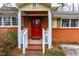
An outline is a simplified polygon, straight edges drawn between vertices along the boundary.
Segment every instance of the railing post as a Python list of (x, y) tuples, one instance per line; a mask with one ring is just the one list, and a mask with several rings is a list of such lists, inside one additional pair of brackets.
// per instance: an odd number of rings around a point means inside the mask
[(43, 54), (45, 53), (45, 36), (44, 29), (43, 27), (43, 31), (42, 36), (43, 34), (42, 42)]
[(25, 48), (28, 48), (28, 29), (26, 27), (25, 39)]
[(23, 55), (25, 55), (25, 51), (27, 47), (28, 49), (28, 30), (26, 28), (23, 34)]
[(23, 55), (25, 55), (25, 43), (24, 40), (25, 42), (24, 36), (24, 32), (23, 34)]

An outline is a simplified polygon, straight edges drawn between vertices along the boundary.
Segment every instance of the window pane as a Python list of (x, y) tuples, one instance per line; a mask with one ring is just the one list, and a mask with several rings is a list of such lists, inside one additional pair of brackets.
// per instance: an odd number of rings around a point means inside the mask
[(18, 21), (16, 17), (12, 17), (12, 25), (17, 25), (18, 23)]
[(78, 19), (71, 19), (71, 27), (78, 27)]
[(62, 19), (62, 27), (69, 27), (69, 19)]
[(10, 18), (11, 17), (7, 17), (3, 19), (4, 22), (4, 26), (8, 26), (11, 25)]
[(0, 27), (2, 24), (2, 18), (0, 18)]

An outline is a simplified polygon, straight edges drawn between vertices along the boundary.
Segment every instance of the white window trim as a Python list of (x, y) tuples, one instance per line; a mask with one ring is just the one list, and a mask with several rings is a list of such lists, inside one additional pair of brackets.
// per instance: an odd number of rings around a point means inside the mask
[(2, 26), (4, 26), (3, 17), (2, 18)]
[[(78, 27), (71, 27), (71, 19), (73, 19), (73, 18), (66, 18), (69, 19), (69, 27), (62, 27), (62, 19), (67, 19), (65, 18), (61, 18), (60, 23), (61, 27), (60, 25), (60, 28), (79, 28), (79, 18), (78, 21)], [(75, 19), (77, 18), (74, 18), (74, 20)]]
[(71, 26), (71, 19), (69, 19), (69, 29)]
[(18, 27), (18, 25), (16, 26), (0, 26), (1, 27)]
[(62, 29), (62, 18), (60, 21), (60, 26)]
[(78, 28), (79, 26), (79, 20), (78, 22)]
[(12, 23), (12, 17), (10, 17), (11, 26), (13, 26)]

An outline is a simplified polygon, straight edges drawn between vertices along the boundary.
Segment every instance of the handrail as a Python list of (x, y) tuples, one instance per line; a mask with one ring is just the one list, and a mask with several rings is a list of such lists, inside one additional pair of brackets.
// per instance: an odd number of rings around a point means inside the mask
[(23, 33), (23, 54), (25, 54), (25, 48), (28, 48), (28, 30), (26, 28)]

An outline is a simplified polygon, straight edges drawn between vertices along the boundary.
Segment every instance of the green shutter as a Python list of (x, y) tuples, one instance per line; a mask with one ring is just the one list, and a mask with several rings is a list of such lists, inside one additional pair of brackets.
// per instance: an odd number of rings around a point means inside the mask
[(57, 27), (60, 27), (60, 22), (61, 18), (57, 18)]

